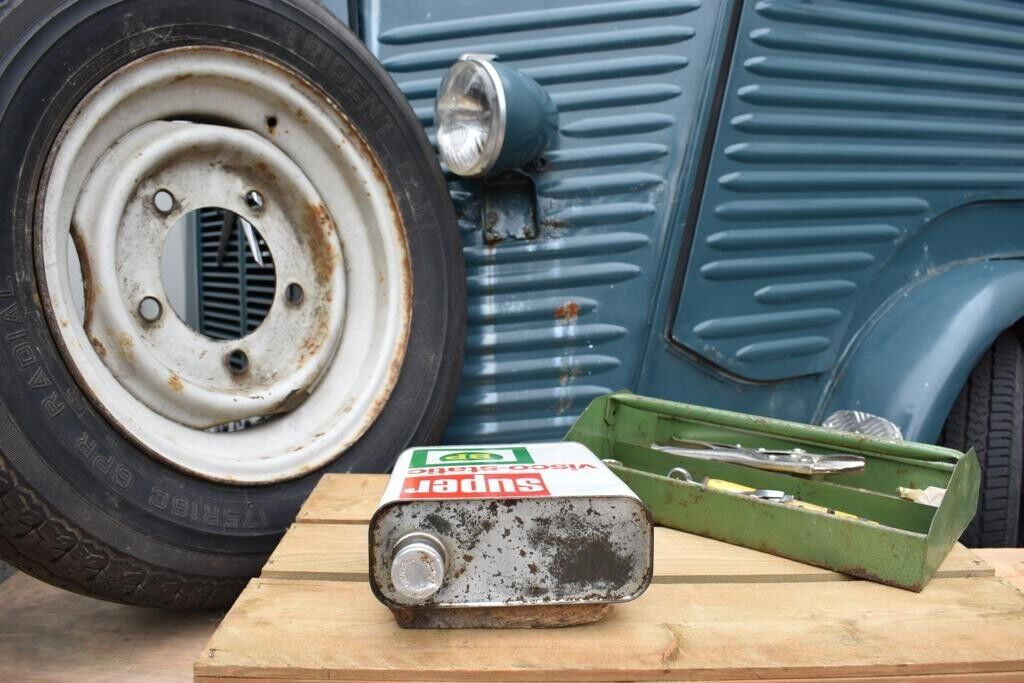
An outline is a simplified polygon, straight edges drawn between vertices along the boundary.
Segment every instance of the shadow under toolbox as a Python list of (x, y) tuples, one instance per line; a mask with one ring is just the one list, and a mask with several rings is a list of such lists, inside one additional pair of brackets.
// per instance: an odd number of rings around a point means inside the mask
[[(812, 426), (647, 398), (624, 392), (596, 399), (571, 428), (565, 439), (582, 443), (607, 461), (612, 470), (644, 501), (657, 524), (768, 552), (851, 575), (915, 591), (922, 590), (975, 514), (980, 480), (979, 463), (972, 449), (965, 454), (945, 448), (895, 440), (884, 440)], [(735, 463), (682, 455), (671, 445), (697, 443), (822, 455), (839, 454), (863, 458), (864, 466), (857, 471), (802, 475), (772, 471)], [(901, 497), (901, 489), (915, 491), (945, 489), (937, 507)], [(756, 490), (785, 495), (776, 500), (750, 495)], [(689, 481), (668, 477), (682, 471)]]

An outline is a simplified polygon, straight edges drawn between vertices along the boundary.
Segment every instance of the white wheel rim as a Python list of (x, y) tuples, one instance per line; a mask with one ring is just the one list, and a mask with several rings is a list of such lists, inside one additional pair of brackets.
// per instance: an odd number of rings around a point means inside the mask
[[(300, 476), (335, 460), (365, 432), (386, 405), (404, 358), (411, 317), (410, 262), (400, 214), (379, 166), (356, 131), (321, 91), (278, 65), (238, 51), (204, 47), (166, 50), (125, 66), (96, 87), (69, 118), (48, 161), (35, 245), (43, 276), (44, 307), (71, 369), (108, 419), (152, 455), (196, 475), (218, 481), (261, 485)], [(258, 226), (274, 257), (277, 282), (272, 309), (257, 330), (237, 341), (216, 341), (193, 331), (174, 314), (163, 290), (159, 266), (166, 232), (180, 217), (202, 206), (221, 206)], [(86, 274), (86, 316), (76, 307), (68, 244), (73, 235)], [(209, 426), (270, 414), (275, 418), (229, 434), (204, 431)], [(236, 350), (245, 353), (249, 369), (233, 374), (223, 359)], [(300, 284), (304, 295), (299, 306), (285, 301), (287, 284)], [(141, 299), (156, 299), (157, 320), (143, 318)], [(159, 190), (173, 194), (174, 208), (156, 205)], [(244, 201), (248, 189), (260, 192), (258, 211)]]

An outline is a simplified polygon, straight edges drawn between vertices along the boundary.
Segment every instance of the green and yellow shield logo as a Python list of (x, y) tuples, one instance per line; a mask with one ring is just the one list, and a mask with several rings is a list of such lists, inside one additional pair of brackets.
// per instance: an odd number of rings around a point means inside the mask
[(534, 462), (526, 447), (517, 446), (513, 447), (489, 448), (485, 450), (442, 448), (420, 449), (414, 451), (411, 458), (410, 467), (415, 468), (447, 466), (490, 465), (530, 464)]

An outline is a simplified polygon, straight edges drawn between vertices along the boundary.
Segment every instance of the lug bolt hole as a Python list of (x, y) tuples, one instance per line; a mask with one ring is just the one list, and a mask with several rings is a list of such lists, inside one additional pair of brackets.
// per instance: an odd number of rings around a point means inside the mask
[(141, 319), (147, 323), (153, 323), (159, 320), (162, 315), (162, 305), (159, 300), (151, 296), (146, 296), (140, 302), (138, 308), (138, 313)]
[(245, 202), (249, 209), (257, 213), (262, 212), (265, 205), (263, 196), (258, 191), (250, 190), (245, 195)]
[(153, 197), (153, 203), (156, 210), (162, 214), (169, 214), (175, 207), (176, 201), (173, 195), (169, 191), (162, 189), (156, 192)]
[(226, 359), (228, 368), (231, 373), (235, 375), (240, 375), (245, 373), (249, 367), (249, 360), (247, 354), (243, 351), (239, 349), (235, 349), (228, 354)]
[(294, 282), (287, 285), (285, 289), (285, 299), (287, 303), (294, 306), (301, 304), (304, 298), (304, 291), (300, 284)]

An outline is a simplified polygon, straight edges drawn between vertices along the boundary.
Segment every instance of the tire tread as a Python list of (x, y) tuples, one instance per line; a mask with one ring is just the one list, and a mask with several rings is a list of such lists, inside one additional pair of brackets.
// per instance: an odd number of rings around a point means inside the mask
[(962, 451), (975, 448), (982, 471), (977, 514), (961, 538), (966, 545), (973, 547), (1015, 547), (1020, 543), (1022, 466), (1024, 455), (1024, 353), (1018, 340), (1012, 334), (1002, 334), (980, 359), (954, 404), (942, 432), (940, 443)]
[(229, 605), (247, 583), (240, 578), (199, 577), (177, 573), (150, 565), (123, 553), (91, 537), (69, 520), (61, 518), (20, 481), (5, 458), (0, 453), (0, 554), (9, 564), (44, 581), (71, 591), (113, 601), (137, 605), (183, 609), (209, 609)]

